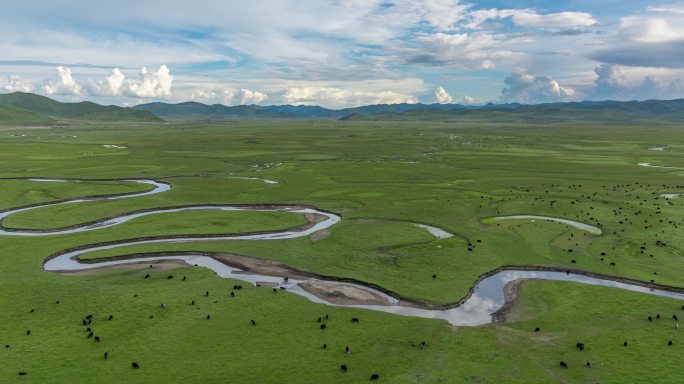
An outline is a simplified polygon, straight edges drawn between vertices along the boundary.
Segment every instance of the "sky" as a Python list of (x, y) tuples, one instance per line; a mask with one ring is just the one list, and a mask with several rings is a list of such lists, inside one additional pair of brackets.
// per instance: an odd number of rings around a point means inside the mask
[(674, 99), (684, 97), (684, 3), (641, 0), (488, 0), (482, 1), (434, 0), (199, 0), (188, 1), (0, 0), (0, 92), (33, 92), (64, 101), (90, 101), (127, 106), (156, 101), (170, 102), (196, 101), (209, 104), (314, 105), (336, 108), (385, 103), (537, 103), (588, 100)]

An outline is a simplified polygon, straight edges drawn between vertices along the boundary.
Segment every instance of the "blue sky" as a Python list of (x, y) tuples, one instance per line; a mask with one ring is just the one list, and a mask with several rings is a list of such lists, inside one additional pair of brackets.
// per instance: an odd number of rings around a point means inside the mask
[(21, 2), (0, 0), (0, 92), (31, 91), (65, 101), (90, 100), (106, 104), (130, 105), (157, 100), (171, 102), (192, 101), (229, 104), (310, 104), (335, 108), (378, 103), (422, 102), (461, 103), (510, 102), (533, 103), (597, 99), (684, 98), (684, 17), (684, 2), (595, 0), (555, 1), (361, 0), (280, 0), (167, 2), (158, 0), (103, 2), (84, 0), (26, 0)]

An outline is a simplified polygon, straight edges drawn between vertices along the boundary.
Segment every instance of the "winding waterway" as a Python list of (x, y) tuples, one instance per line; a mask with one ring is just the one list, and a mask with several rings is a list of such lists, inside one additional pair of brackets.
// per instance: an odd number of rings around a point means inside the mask
[[(241, 273), (242, 271), (207, 255), (167, 255), (111, 260), (81, 262), (78, 257), (90, 252), (144, 244), (214, 241), (220, 240), (227, 241), (243, 240), (254, 241), (280, 240), (304, 237), (333, 226), (342, 220), (340, 216), (310, 207), (294, 206), (241, 206), (206, 205), (155, 209), (137, 212), (69, 228), (48, 230), (2, 229), (0, 235), (23, 236), (42, 236), (81, 232), (114, 226), (139, 217), (154, 214), (192, 210), (269, 211), (285, 211), (318, 218), (306, 226), (287, 230), (254, 234), (218, 235), (186, 237), (182, 236), (138, 239), (110, 244), (86, 246), (56, 254), (44, 263), (44, 270), (54, 272), (71, 272), (134, 263), (147, 263), (163, 260), (179, 260), (191, 265), (209, 268), (223, 278), (237, 279), (254, 284), (261, 283), (270, 283), (315, 302), (335, 306), (361, 308), (408, 316), (442, 319), (459, 326), (476, 326), (492, 322), (492, 314), (505, 305), (504, 286), (510, 282), (523, 279), (536, 279), (574, 282), (615, 288), (684, 300), (684, 293), (658, 289), (646, 284), (631, 283), (567, 272), (507, 269), (479, 280), (465, 301), (445, 309), (428, 309), (396, 299), (396, 295), (363, 285), (318, 278), (284, 280), (283, 277)], [(339, 304), (328, 301), (303, 289), (303, 283), (334, 284), (363, 290), (384, 299), (388, 305)], [(171, 188), (170, 184), (149, 180), (130, 179), (122, 181), (151, 185), (152, 189), (144, 192), (97, 197), (79, 198), (10, 209), (0, 212), (0, 220), (14, 213), (51, 206), (89, 201), (108, 200), (140, 197), (167, 191)], [(586, 224), (558, 218), (527, 215), (493, 218), (497, 220), (518, 219), (538, 219), (559, 222), (597, 234), (601, 233), (600, 229)], [(41, 179), (31, 179), (40, 182), (80, 182), (72, 179)], [(437, 234), (438, 228), (422, 226), (439, 238), (449, 237), (447, 232)]]

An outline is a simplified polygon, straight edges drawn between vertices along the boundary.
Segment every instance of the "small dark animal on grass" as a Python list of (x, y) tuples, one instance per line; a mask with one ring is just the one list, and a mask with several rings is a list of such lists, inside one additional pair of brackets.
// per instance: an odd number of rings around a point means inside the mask
[(326, 329), (326, 324), (321, 324), (320, 327), (321, 331), (322, 330)]
[(360, 322), (359, 321), (359, 319), (355, 317), (351, 319), (351, 322), (356, 323)]
[(150, 276), (151, 275), (147, 274), (144, 276), (144, 279), (148, 279)]
[(231, 292), (231, 297), (235, 297), (235, 293), (233, 292)]
[(327, 344), (324, 343), (322, 347), (323, 349), (327, 349)]
[(341, 371), (343, 372), (347, 372), (347, 368), (348, 369), (346, 365), (344, 365), (344, 364), (340, 366)]
[(173, 275), (169, 275), (168, 277), (167, 275), (167, 279), (173, 279)]
[(17, 373), (21, 376), (25, 376), (27, 374), (25, 373), (27, 372), (21, 371)]
[(27, 330), (26, 334), (27, 336), (31, 335), (31, 331), (29, 330)]
[(140, 367), (138, 363), (136, 362), (132, 362), (131, 366), (133, 367), (131, 368), (137, 369), (141, 368)]
[(108, 320), (112, 320), (113, 319), (113, 315), (109, 315)]
[(99, 336), (95, 336), (94, 339), (96, 342), (100, 342), (100, 337)]
[(628, 346), (628, 342), (626, 341), (624, 341), (623, 346), (627, 347)]
[(350, 349), (349, 346), (347, 346), (345, 347), (345, 351), (348, 355), (350, 353)]
[(251, 324), (252, 326), (256, 326), (256, 324), (255, 320), (251, 320)]
[(108, 352), (105, 352), (104, 355), (104, 360), (107, 360), (108, 356)]
[(560, 367), (565, 368), (567, 369), (568, 367), (567, 363), (563, 362), (565, 361), (561, 361), (559, 362), (560, 366)]
[(668, 341), (668, 346), (672, 346), (673, 345), (673, 341), (671, 340)]
[(371, 381), (379, 380), (379, 374), (375, 373), (371, 375), (370, 378)]
[(540, 327), (536, 327), (534, 331), (536, 332), (540, 332), (541, 330), (541, 328)]
[(581, 351), (585, 350), (584, 349), (584, 343), (577, 343), (576, 346), (577, 349)]
[(589, 362), (587, 362), (586, 365), (586, 367), (590, 368), (591, 367), (591, 363)]

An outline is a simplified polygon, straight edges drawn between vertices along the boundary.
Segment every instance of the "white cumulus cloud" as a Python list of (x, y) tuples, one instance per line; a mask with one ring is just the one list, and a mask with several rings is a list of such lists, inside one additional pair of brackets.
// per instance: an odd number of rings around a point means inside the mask
[(238, 92), (237, 96), (240, 100), (240, 105), (244, 105), (259, 104), (267, 100), (268, 98), (268, 94), (257, 91), (246, 89), (242, 89)]
[(460, 104), (469, 105), (481, 104), (482, 102), (478, 98), (467, 95), (465, 95), (462, 100), (461, 99), (458, 103)]
[(453, 97), (449, 94), (447, 90), (441, 86), (438, 86), (435, 90), (435, 97), (437, 101), (437, 103), (442, 104), (450, 104), (454, 101)]
[(560, 86), (559, 82), (548, 76), (538, 75), (533, 75), (526, 73), (514, 73), (505, 78), (505, 82), (507, 86), (501, 91), (500, 100), (504, 102), (516, 102), (524, 104), (529, 104), (566, 101), (571, 100), (575, 93), (574, 89)]
[(0, 91), (9, 92), (24, 92), (26, 93), (33, 92), (34, 88), (33, 84), (20, 78), (20, 76), (15, 74), (4, 77), (0, 77)]
[(293, 87), (286, 90), (283, 94), (281, 98), (284, 103), (294, 105), (321, 105), (332, 108), (342, 108), (350, 106), (355, 106), (377, 104), (394, 104), (405, 103), (414, 104), (418, 101), (416, 97), (392, 91), (366, 91), (346, 89), (335, 87), (312, 87)]
[(117, 96), (121, 94), (124, 84), (125, 76), (118, 68), (114, 68), (111, 75), (102, 80), (90, 80), (86, 83), (85, 87), (89, 94), (100, 96)]
[(123, 88), (123, 94), (132, 97), (155, 98), (167, 98), (171, 97), (172, 93), (173, 76), (171, 76), (169, 68), (165, 65), (162, 65), (156, 70), (149, 71), (146, 67), (141, 68), (139, 73), (140, 77), (139, 81), (131, 80), (126, 81)]
[[(235, 97), (235, 92), (230, 89), (195, 89), (191, 91), (188, 97), (189, 100), (200, 102), (208, 104), (219, 104), (230, 105), (234, 103)], [(184, 95), (175, 95), (178, 97), (184, 97)]]
[(667, 99), (680, 98), (684, 96), (684, 83), (680, 78), (668, 79), (652, 75), (642, 75), (635, 73), (629, 73), (622, 67), (610, 64), (602, 64), (595, 69), (596, 78), (594, 82), (593, 98), (600, 99), (628, 100), (643, 99)]
[(46, 81), (43, 87), (43, 91), (48, 95), (84, 95), (84, 88), (75, 82), (70, 69), (59, 65), (56, 69), (58, 78)]

